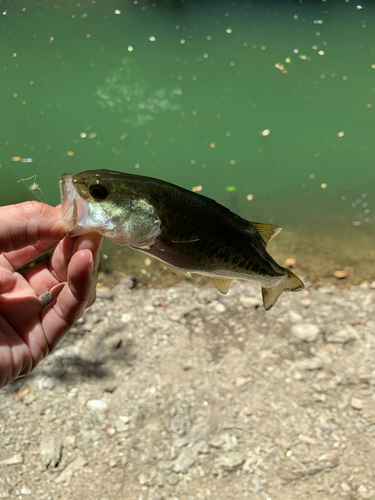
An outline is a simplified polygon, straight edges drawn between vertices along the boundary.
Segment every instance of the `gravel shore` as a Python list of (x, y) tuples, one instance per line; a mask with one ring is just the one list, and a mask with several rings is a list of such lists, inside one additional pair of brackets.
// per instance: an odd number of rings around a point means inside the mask
[(215, 289), (184, 282), (167, 289), (137, 289), (131, 279), (124, 279), (113, 288), (99, 287), (97, 301), (56, 350), (29, 376), (16, 381), (2, 391), (0, 402), (0, 498), (62, 499), (129, 500), (267, 499), (274, 500), (375, 498), (375, 285), (368, 283), (340, 290), (332, 286), (315, 288), (308, 284), (306, 290), (296, 293), (284, 293), (271, 311), (264, 312), (259, 288), (244, 282), (234, 282), (227, 296), (220, 295)]

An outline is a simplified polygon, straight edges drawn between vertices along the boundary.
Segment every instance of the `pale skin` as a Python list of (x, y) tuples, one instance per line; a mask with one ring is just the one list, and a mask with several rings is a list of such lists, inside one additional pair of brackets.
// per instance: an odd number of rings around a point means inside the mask
[[(95, 301), (95, 295), (99, 254), (102, 238), (94, 233), (72, 238), (65, 237), (65, 230), (60, 220), (61, 216), (60, 208), (36, 202), (28, 202), (20, 204), (0, 207), (0, 389), (18, 377), (30, 373), (44, 357), (51, 353), (56, 346), (88, 307)], [(55, 247), (57, 245), (50, 259), (20, 273), (16, 270)], [(38, 296), (52, 289), (56, 291), (52, 295), (56, 299), (43, 309)]]

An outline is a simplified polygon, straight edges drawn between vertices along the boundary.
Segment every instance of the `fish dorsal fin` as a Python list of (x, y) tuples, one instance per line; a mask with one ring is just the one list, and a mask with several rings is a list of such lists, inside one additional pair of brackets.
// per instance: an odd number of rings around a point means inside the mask
[(270, 224), (251, 222), (252, 226), (254, 226), (261, 236), (266, 244), (275, 236), (280, 232), (282, 228), (278, 226), (271, 224)]
[(230, 285), (233, 280), (228, 278), (216, 278), (212, 277), (211, 280), (214, 285), (220, 293), (225, 294), (228, 292)]

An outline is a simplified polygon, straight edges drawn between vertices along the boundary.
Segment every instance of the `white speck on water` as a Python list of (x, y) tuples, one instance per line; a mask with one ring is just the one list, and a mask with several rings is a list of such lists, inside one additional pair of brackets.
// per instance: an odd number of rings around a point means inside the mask
[(128, 51), (131, 52), (134, 50), (133, 46), (129, 45), (127, 48)]

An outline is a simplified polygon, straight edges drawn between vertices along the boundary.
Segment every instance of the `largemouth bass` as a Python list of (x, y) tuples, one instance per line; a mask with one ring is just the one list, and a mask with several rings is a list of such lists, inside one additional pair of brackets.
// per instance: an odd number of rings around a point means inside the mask
[(193, 273), (208, 276), (221, 293), (227, 293), (232, 280), (236, 279), (253, 281), (261, 285), (264, 308), (269, 311), (283, 291), (297, 291), (304, 287), (303, 282), (289, 270), (278, 265), (267, 252), (266, 245), (282, 228), (274, 225), (247, 221), (211, 199), (158, 179), (107, 170), (92, 170), (73, 175), (66, 173), (61, 176), (60, 183), (62, 218), (69, 236), (74, 236), (95, 231), (120, 245), (125, 245), (145, 253), (161, 261), (174, 272), (187, 276)]

